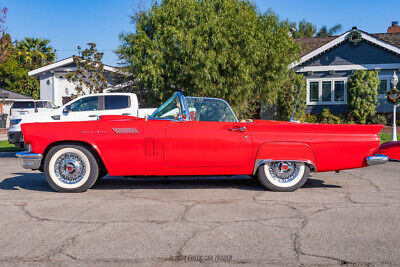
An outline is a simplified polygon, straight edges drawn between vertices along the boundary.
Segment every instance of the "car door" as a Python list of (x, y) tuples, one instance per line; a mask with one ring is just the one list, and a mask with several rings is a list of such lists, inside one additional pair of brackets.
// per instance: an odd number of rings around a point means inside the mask
[(137, 114), (133, 114), (133, 110), (137, 110), (137, 107), (135, 107), (135, 103), (132, 103), (131, 99), (129, 95), (124, 95), (120, 94), (122, 95), (109, 95), (101, 96), (101, 100), (104, 99), (104, 108), (100, 111), (100, 115), (127, 115), (132, 116)]
[(164, 175), (163, 158), (163, 146), (165, 130), (165, 120), (144, 120), (131, 117), (131, 119), (111, 120), (99, 120), (101, 128), (95, 130), (98, 139), (96, 144), (98, 148), (102, 153), (103, 158), (111, 175)]
[(244, 123), (230, 122), (185, 121), (168, 121), (166, 124), (166, 133), (164, 147), (164, 160), (167, 167), (180, 168), (197, 168), (214, 167), (228, 170), (231, 168), (247, 170), (251, 162), (252, 151), (251, 144), (251, 137), (248, 129)]
[(101, 109), (101, 104), (98, 96), (87, 96), (89, 97), (84, 97), (77, 100), (69, 104), (70, 108), (69, 112), (62, 112), (62, 120), (69, 121), (78, 121), (97, 120), (98, 118), (99, 112)]

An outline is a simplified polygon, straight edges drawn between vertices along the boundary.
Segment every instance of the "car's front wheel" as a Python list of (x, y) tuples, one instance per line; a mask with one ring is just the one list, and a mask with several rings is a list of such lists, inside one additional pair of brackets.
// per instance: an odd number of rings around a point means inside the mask
[(99, 168), (95, 157), (86, 147), (78, 145), (74, 145), (61, 145), (53, 147), (48, 153), (45, 159), (44, 168), (46, 179), (50, 186), (55, 190), (61, 192), (83, 192), (93, 186), (99, 174)]
[(286, 192), (293, 191), (303, 186), (307, 180), (309, 176), (310, 169), (304, 162), (288, 161), (276, 161), (272, 162), (268, 162), (260, 166), (257, 171), (257, 175), (260, 182), (268, 189), (274, 191)]

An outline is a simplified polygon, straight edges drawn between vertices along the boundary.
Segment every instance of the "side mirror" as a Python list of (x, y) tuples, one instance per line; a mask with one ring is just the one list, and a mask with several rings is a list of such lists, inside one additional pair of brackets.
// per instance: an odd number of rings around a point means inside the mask
[(63, 113), (67, 113), (66, 114), (70, 112), (71, 110), (71, 109), (70, 105), (68, 105), (64, 107), (63, 112)]

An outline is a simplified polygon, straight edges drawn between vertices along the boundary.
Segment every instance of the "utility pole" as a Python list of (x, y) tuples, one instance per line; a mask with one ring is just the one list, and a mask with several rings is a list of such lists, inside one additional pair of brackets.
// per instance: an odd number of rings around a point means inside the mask
[[(397, 103), (393, 103), (393, 116), (392, 133), (392, 141), (397, 141), (397, 137), (396, 120), (396, 110), (398, 105)], [(394, 90), (398, 89), (397, 88), (398, 80), (397, 74), (396, 76), (396, 71), (395, 70), (394, 73), (391, 79), (391, 83)]]

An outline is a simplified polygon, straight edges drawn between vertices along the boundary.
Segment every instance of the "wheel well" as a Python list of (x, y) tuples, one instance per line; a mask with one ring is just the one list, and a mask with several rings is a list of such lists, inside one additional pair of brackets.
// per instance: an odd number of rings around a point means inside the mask
[(93, 147), (93, 146), (88, 143), (81, 141), (60, 141), (52, 143), (51, 144), (47, 146), (43, 154), (41, 165), (39, 169), (41, 171), (43, 171), (44, 162), (47, 155), (50, 150), (51, 149), (56, 146), (63, 145), (76, 145), (84, 147), (90, 151), (95, 157), (99, 165), (99, 168), (103, 168), (106, 169), (105, 165), (102, 159), (98, 153)]
[(257, 159), (255, 163), (253, 171), (253, 174), (254, 176), (257, 172), (258, 168), (262, 166), (263, 165), (268, 162), (279, 161), (291, 161), (302, 162), (306, 164), (309, 168), (311, 172), (317, 172), (316, 166), (310, 161), (298, 160), (287, 160), (289, 159), (283, 160), (265, 160)]

